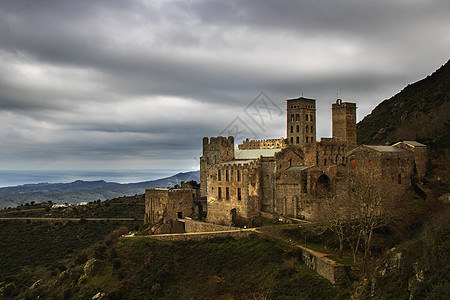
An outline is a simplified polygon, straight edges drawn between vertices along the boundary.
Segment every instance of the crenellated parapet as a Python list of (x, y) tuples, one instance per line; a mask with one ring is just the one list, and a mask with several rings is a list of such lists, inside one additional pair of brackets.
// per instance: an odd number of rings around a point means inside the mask
[(238, 149), (242, 150), (257, 149), (270, 149), (285, 148), (286, 146), (286, 142), (285, 138), (280, 137), (282, 138), (276, 139), (255, 140), (251, 140), (247, 139), (243, 141), (243, 143), (238, 145)]

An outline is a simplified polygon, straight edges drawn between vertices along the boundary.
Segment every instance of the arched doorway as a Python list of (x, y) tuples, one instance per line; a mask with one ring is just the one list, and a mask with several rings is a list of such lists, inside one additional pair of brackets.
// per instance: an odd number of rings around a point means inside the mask
[(323, 174), (318, 179), (316, 185), (316, 195), (319, 197), (328, 197), (331, 193), (331, 186), (329, 177), (327, 175)]

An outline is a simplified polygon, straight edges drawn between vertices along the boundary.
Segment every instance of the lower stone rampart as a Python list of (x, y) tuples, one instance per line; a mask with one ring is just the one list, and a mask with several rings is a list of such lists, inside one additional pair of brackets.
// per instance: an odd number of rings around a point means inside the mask
[(240, 230), (217, 231), (213, 232), (198, 232), (194, 233), (174, 234), (166, 234), (156, 235), (142, 236), (145, 237), (165, 241), (175, 241), (202, 240), (214, 238), (219, 237), (232, 237), (236, 239), (241, 238), (246, 238), (250, 236), (255, 231), (252, 229), (244, 229)]
[(307, 248), (297, 245), (302, 251), (302, 259), (305, 264), (310, 268), (314, 270), (320, 275), (334, 284), (341, 284), (345, 283), (348, 279), (347, 272), (350, 267), (340, 264), (332, 260), (325, 257), (325, 254), (317, 252)]
[(185, 223), (185, 233), (204, 232), (226, 231), (234, 230), (238, 230), (241, 228), (236, 227), (220, 225), (216, 224), (197, 221), (185, 219), (180, 219), (177, 221)]

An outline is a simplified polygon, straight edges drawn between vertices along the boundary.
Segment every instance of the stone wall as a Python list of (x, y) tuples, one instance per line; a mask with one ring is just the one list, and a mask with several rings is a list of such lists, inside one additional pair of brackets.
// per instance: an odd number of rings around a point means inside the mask
[(176, 189), (154, 188), (145, 190), (145, 223), (155, 224), (159, 222), (166, 222), (169, 220), (176, 220), (176, 219), (190, 216), (193, 212), (193, 201), (195, 192), (191, 189)]
[[(222, 163), (210, 168), (208, 179), (208, 189), (207, 204), (208, 208), (207, 217), (207, 222), (228, 225), (232, 224), (238, 219), (247, 220), (250, 222), (255, 217), (259, 215), (261, 199), (260, 160), (243, 163), (238, 161)], [(240, 181), (237, 173), (240, 172)]]
[(175, 241), (202, 240), (214, 238), (219, 237), (226, 237), (230, 236), (236, 239), (241, 238), (246, 238), (253, 234), (255, 230), (247, 229), (243, 229), (241, 230), (220, 231), (204, 233), (202, 232), (196, 233), (174, 234), (166, 234), (156, 235), (142, 236), (154, 239), (166, 241)]
[(356, 103), (343, 102), (339, 98), (336, 103), (332, 104), (332, 132), (333, 140), (338, 141), (345, 142), (349, 145), (356, 146), (357, 142), (356, 119)]
[(224, 137), (220, 136), (218, 137), (210, 137), (212, 138), (205, 137), (203, 138), (202, 145), (203, 150), (202, 155), (200, 159), (200, 196), (207, 196), (208, 189), (207, 184), (208, 171), (210, 167), (222, 162), (229, 161), (234, 159), (234, 136)]
[(302, 253), (302, 261), (311, 269), (315, 271), (320, 275), (334, 284), (343, 284), (348, 280), (347, 273), (349, 271), (350, 267), (338, 263), (325, 257), (324, 253), (319, 253), (301, 246), (296, 246), (301, 249)]
[(224, 231), (235, 230), (239, 230), (240, 228), (229, 226), (220, 225), (216, 224), (197, 221), (185, 219), (183, 220), (179, 220), (179, 222), (184, 222), (185, 224), (184, 228), (186, 233), (203, 232), (209, 232)]
[(243, 143), (238, 145), (238, 149), (242, 150), (255, 149), (268, 149), (285, 148), (286, 146), (286, 140), (283, 138), (277, 139), (257, 140), (250, 140), (247, 138)]

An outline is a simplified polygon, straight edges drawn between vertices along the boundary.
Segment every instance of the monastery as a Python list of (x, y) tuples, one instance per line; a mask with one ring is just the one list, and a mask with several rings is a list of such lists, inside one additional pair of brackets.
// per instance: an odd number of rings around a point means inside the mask
[(356, 104), (339, 100), (331, 105), (332, 115), (332, 137), (316, 140), (316, 100), (302, 97), (286, 100), (286, 138), (262, 140), (245, 140), (235, 149), (234, 137), (203, 137), (203, 151), (200, 161), (200, 178), (201, 182), (199, 194), (178, 190), (146, 189), (146, 222), (154, 224), (198, 214), (199, 209), (206, 213), (206, 222), (225, 225), (252, 225), (254, 220), (263, 213), (283, 216), (288, 218), (314, 220), (317, 206), (326, 199), (345, 197), (355, 191), (356, 186), (351, 184), (351, 178), (360, 178), (385, 190), (390, 197), (399, 197), (411, 186), (413, 178), (420, 178), (424, 175), (427, 156), (427, 146), (415, 141), (404, 141), (391, 145), (376, 146), (368, 145), (357, 145), (356, 117)]

